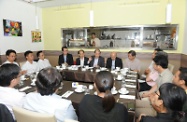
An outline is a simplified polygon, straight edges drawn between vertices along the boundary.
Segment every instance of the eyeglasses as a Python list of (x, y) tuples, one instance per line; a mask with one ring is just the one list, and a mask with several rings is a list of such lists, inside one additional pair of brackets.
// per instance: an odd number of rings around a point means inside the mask
[(156, 90), (155, 93), (155, 94), (158, 95), (159, 98), (160, 96), (157, 92)]
[(158, 91), (153, 92), (158, 96), (158, 99), (161, 99), (161, 96), (156, 92)]

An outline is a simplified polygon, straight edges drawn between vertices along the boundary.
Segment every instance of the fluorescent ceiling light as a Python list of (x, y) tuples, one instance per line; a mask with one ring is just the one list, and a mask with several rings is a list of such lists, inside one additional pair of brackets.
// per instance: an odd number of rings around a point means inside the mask
[(172, 13), (172, 4), (170, 3), (168, 3), (166, 9), (166, 23), (171, 23)]
[(94, 26), (94, 11), (92, 10), (91, 9), (89, 15), (90, 13), (90, 26)]
[(22, 0), (26, 2), (32, 3), (43, 2), (48, 1), (50, 0)]

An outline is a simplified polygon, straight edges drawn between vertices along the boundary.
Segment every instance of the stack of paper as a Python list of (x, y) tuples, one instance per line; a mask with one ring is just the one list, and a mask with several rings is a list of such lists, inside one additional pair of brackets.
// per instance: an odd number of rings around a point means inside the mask
[(136, 86), (134, 85), (124, 85), (128, 88), (136, 88)]
[(73, 92), (74, 91), (67, 91), (60, 97), (68, 98)]
[(20, 91), (21, 91), (21, 92), (31, 88), (31, 86), (26, 86), (18, 90)]
[(134, 82), (136, 82), (136, 80), (132, 79), (125, 79), (125, 81)]
[(120, 98), (127, 99), (133, 99), (134, 101), (135, 97), (136, 96), (130, 95), (120, 95)]

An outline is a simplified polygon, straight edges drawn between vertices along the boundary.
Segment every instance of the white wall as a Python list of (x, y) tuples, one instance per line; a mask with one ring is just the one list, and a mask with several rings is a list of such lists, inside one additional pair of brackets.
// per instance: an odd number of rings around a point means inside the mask
[[(38, 14), (39, 18), (39, 28), (41, 32), (41, 10), (40, 8), (37, 8), (37, 12), (36, 11), (36, 7), (27, 3), (17, 0), (0, 0), (0, 54), (5, 54), (6, 50), (9, 49), (13, 49), (17, 51), (18, 53), (20, 52), (24, 52), (27, 50), (37, 51), (38, 50), (42, 50), (44, 46), (43, 45), (43, 41), (38, 43), (32, 43), (31, 38), (31, 31), (35, 30), (36, 26), (35, 17), (35, 13), (37, 13)], [(6, 19), (18, 21), (22, 22), (22, 26), (23, 36), (19, 37), (10, 37), (4, 36), (3, 27), (3, 19)]]
[[(186, 49), (187, 43), (187, 16), (185, 16), (185, 26), (184, 35), (184, 39), (183, 50), (183, 54), (186, 54), (187, 56), (187, 47)], [(184, 15), (187, 15), (187, 1), (186, 4), (186, 11), (185, 9), (186, 14)]]

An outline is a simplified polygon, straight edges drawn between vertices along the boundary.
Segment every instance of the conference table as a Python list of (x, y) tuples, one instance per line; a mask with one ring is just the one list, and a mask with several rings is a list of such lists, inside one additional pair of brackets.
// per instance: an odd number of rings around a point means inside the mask
[[(78, 115), (78, 106), (85, 94), (97, 95), (96, 94), (96, 92), (94, 88), (88, 90), (89, 86), (94, 84), (93, 83), (94, 79), (97, 73), (98, 72), (92, 71), (81, 71), (75, 70), (77, 71), (69, 70), (63, 70), (61, 72), (64, 78), (64, 79), (60, 88), (57, 93), (58, 95), (62, 96), (62, 98), (66, 99), (71, 100), (74, 107)], [(136, 79), (135, 77), (130, 79), (125, 79), (128, 80), (124, 82), (121, 80), (115, 80), (115, 85), (114, 85), (117, 91), (118, 92), (114, 94), (116, 101), (126, 106), (129, 111), (130, 109), (130, 111), (135, 109), (135, 101), (137, 93), (137, 81), (134, 79)], [(19, 85), (15, 87), (18, 89), (26, 93), (33, 92), (37, 91), (35, 85), (33, 85), (32, 81), (29, 76)], [(86, 86), (87, 89), (84, 91), (80, 93), (75, 91), (75, 88), (71, 86), (74, 85), (74, 84)], [(129, 93), (124, 95), (119, 93), (118, 91), (121, 89), (122, 85), (129, 91)], [(116, 77), (116, 73), (115, 76), (113, 77)]]

